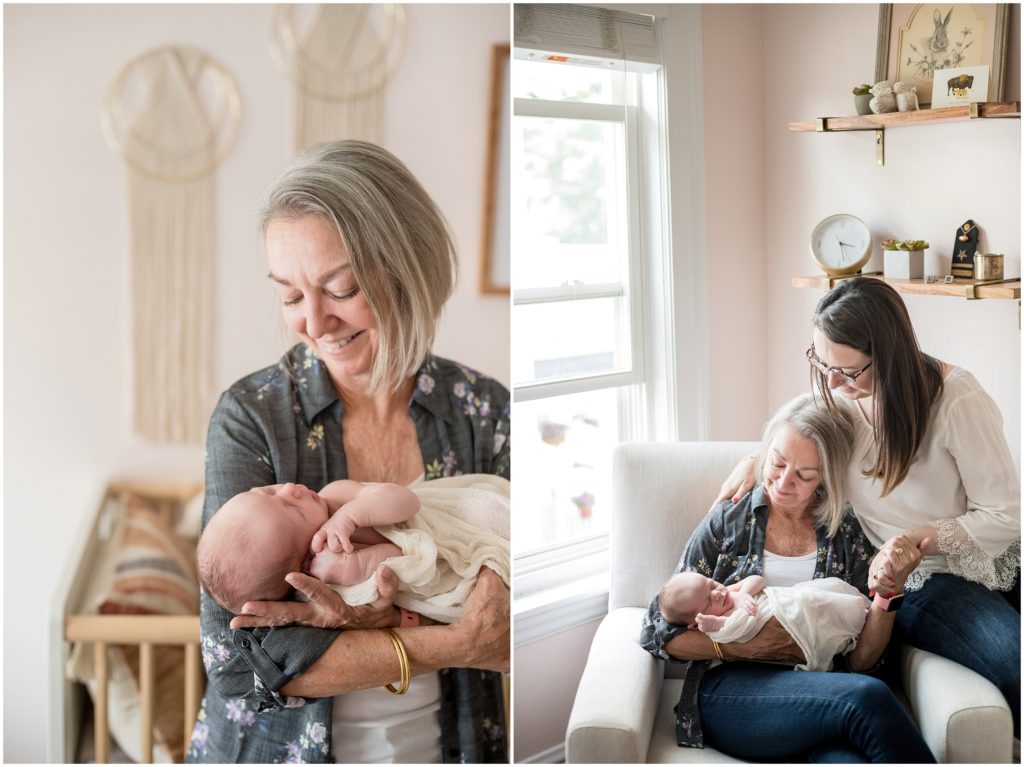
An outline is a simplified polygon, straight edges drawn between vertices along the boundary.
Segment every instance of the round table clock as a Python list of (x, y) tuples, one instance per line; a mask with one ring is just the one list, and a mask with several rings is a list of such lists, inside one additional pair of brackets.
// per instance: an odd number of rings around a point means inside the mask
[(836, 276), (852, 274), (861, 269), (871, 256), (872, 237), (868, 228), (864, 222), (855, 216), (847, 214), (836, 214), (827, 217), (816, 225), (811, 235), (810, 245), (812, 254), (823, 270), (829, 275)]

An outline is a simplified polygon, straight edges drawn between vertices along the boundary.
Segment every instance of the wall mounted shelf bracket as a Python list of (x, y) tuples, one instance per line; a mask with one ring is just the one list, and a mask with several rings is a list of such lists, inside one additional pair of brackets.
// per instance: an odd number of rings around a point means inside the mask
[[(884, 127), (875, 128), (871, 127), (866, 127), (862, 128), (843, 128), (842, 130), (847, 131), (851, 130), (858, 131), (874, 130), (875, 136), (876, 162), (879, 167), (884, 166)], [(816, 118), (816, 132), (835, 132), (828, 125), (829, 118)], [(972, 110), (975, 117), (977, 112), (976, 108)], [(972, 104), (972, 108), (977, 106)]]

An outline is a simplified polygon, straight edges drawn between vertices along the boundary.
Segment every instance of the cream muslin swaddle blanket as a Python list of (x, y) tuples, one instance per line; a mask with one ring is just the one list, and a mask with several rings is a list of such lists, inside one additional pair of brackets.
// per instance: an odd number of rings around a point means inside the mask
[[(399, 547), (404, 554), (385, 560), (400, 582), (394, 604), (449, 624), (463, 614), (465, 601), (475, 585), (481, 567), (488, 566), (509, 586), (510, 580), (509, 551), (509, 481), (496, 475), (470, 474), (415, 483), (408, 487), (420, 498), (420, 511), (405, 523), (378, 526), (374, 528)], [(370, 603), (377, 598), (376, 584), (373, 576), (353, 586), (331, 586), (350, 606)]]
[(801, 582), (789, 587), (767, 587), (756, 597), (758, 610), (756, 616), (739, 609), (729, 615), (722, 629), (706, 635), (720, 643), (749, 641), (773, 615), (794, 639), (803, 652), (807, 662), (795, 667), (802, 670), (827, 671), (831, 668), (833, 655), (845, 653), (855, 648), (857, 640), (865, 622), (870, 603), (857, 589), (838, 578), (831, 577)]

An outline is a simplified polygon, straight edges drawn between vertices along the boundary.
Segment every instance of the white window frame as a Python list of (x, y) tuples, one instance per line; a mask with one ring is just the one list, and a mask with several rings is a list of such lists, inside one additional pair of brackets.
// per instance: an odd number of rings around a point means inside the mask
[[(630, 76), (625, 105), (514, 98), (512, 115), (616, 122), (624, 126), (627, 244), (629, 255), (628, 283), (514, 290), (513, 305), (560, 300), (586, 300), (598, 297), (624, 296), (628, 301), (631, 362), (629, 370), (513, 385), (514, 401), (518, 402), (619, 387), (621, 441), (672, 440), (676, 439), (673, 286), (669, 225), (670, 211), (664, 73), (658, 65), (627, 63)], [(550, 603), (543, 600), (544, 593), (563, 595), (567, 602), (587, 593), (588, 614), (596, 609), (603, 613), (601, 593), (606, 606), (608, 533), (600, 533), (582, 540), (555, 544), (515, 557), (515, 597), (530, 615), (543, 616), (535, 627), (522, 623), (517, 609), (517, 644), (560, 628), (551, 625)], [(653, 328), (664, 329), (664, 335), (652, 336)], [(575, 622), (586, 616), (575, 615)]]

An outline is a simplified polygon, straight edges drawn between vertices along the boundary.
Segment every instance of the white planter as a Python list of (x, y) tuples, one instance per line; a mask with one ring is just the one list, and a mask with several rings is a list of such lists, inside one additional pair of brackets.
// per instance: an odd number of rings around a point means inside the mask
[(883, 273), (886, 278), (901, 279), (923, 278), (924, 274), (924, 250), (913, 251), (891, 250), (884, 250), (884, 264)]

